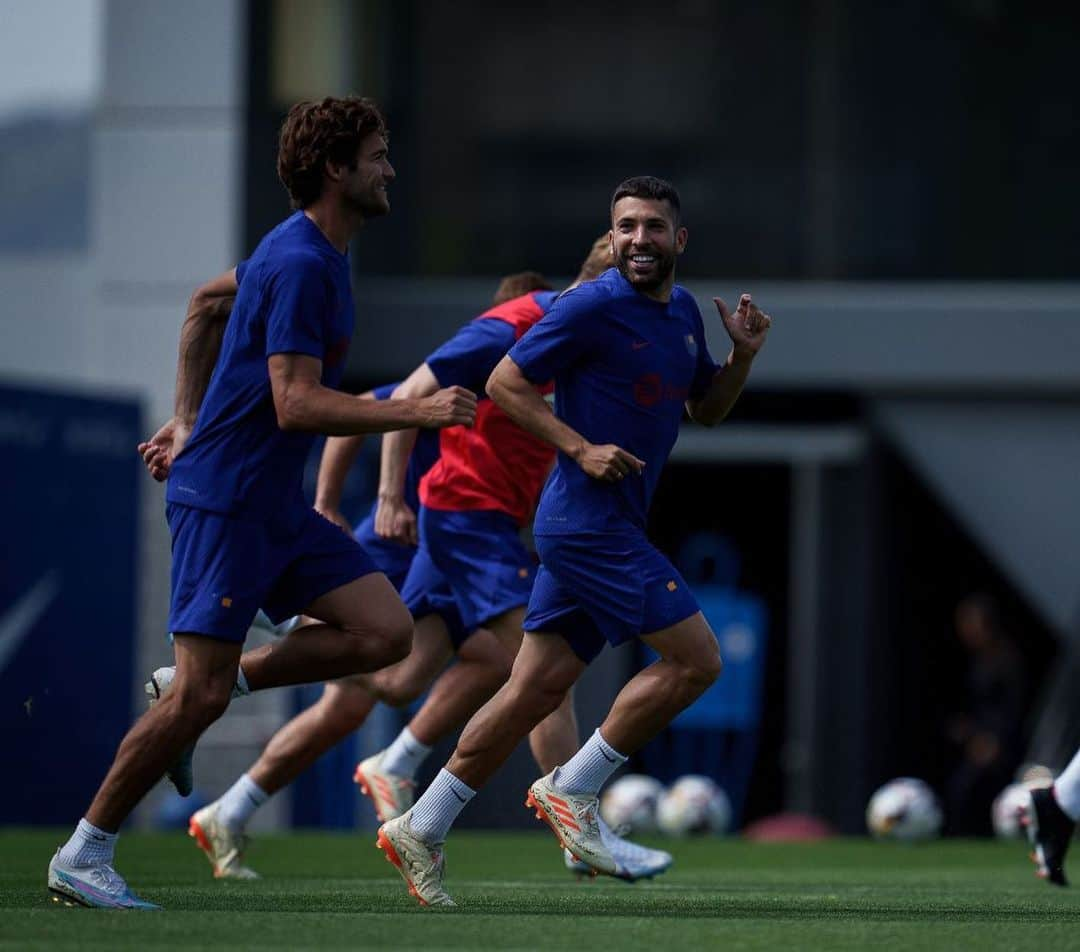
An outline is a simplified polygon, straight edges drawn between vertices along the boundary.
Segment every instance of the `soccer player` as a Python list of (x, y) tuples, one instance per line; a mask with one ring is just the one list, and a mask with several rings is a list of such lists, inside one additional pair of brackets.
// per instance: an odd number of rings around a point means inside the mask
[[(714, 300), (733, 349), (718, 367), (708, 353), (701, 316), (691, 295), (673, 283), (675, 260), (687, 243), (678, 194), (669, 183), (643, 176), (619, 184), (612, 199), (610, 240), (616, 268), (563, 296), (497, 366), (487, 384), (488, 395), (521, 427), (559, 449), (556, 467), (544, 489), (533, 527), (541, 564), (524, 623), (525, 635), (509, 681), (467, 724), (450, 761), (408, 813), (380, 827), (378, 842), (422, 904), (452, 905), (443, 885), (443, 842), (454, 819), (528, 731), (555, 708), (605, 642), (617, 644), (639, 636), (660, 659), (633, 677), (618, 695), (605, 721), (575, 755), (529, 787), (528, 802), (551, 827), (562, 845), (598, 873), (619, 875), (619, 865), (597, 827), (599, 789), (621, 764), (712, 684), (722, 668), (717, 642), (682, 577), (645, 537), (646, 512), (661, 470), (676, 439), (684, 405), (694, 419), (709, 425), (723, 419), (736, 401), (772, 321), (744, 294), (734, 313), (718, 298)], [(534, 385), (555, 378), (554, 413)]]
[(1030, 803), (1021, 819), (1032, 848), (1032, 858), (1036, 865), (1037, 875), (1051, 883), (1063, 887), (1068, 885), (1064, 870), (1064, 860), (1080, 816), (1080, 748), (1051, 787), (1032, 790)]
[(119, 826), (164, 771), (226, 709), (236, 680), (243, 639), (260, 604), (275, 621), (300, 613), (322, 619), (261, 650), (244, 672), (251, 688), (321, 681), (384, 667), (407, 655), (412, 635), (411, 618), (387, 580), (357, 543), (305, 504), (300, 487), (304, 462), (316, 433), (353, 434), (416, 426), (439, 427), (473, 422), (476, 396), (458, 387), (421, 400), (364, 400), (337, 391), (354, 321), (346, 244), (366, 221), (389, 212), (387, 188), (393, 180), (383, 119), (370, 99), (328, 99), (294, 105), (282, 127), (277, 169), (297, 211), (266, 235), (250, 259), (240, 283), (234, 271), (213, 282), (223, 296), (236, 295), (212, 379), (210, 369), (181, 346), (177, 405), (191, 406), (193, 389), (206, 392), (187, 442), (174, 437), (184, 450), (172, 459), (166, 496), (173, 551), (172, 590), (169, 625), (174, 640), (176, 675), (172, 688), (128, 733), (83, 820), (49, 863), (48, 887), (59, 900), (100, 907), (155, 908), (135, 895), (111, 865)]

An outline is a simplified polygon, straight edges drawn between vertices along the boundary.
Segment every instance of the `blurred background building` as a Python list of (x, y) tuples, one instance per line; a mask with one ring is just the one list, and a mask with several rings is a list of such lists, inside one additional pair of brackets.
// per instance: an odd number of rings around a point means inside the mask
[[(895, 774), (922, 776), (942, 792), (956, 766), (947, 727), (961, 705), (972, 662), (953, 633), (956, 604), (974, 591), (991, 592), (1023, 669), (1021, 746), (1025, 757), (1060, 766), (1079, 738), (1076, 538), (1080, 538), (1080, 299), (1076, 169), (1080, 161), (1072, 48), (1078, 13), (997, 0), (869, 5), (847, 0), (745, 4), (702, 1), (509, 5), (481, 0), (188, 0), (0, 0), (0, 444), (6, 543), (0, 567), (0, 734), (31, 766), (30, 800), (0, 805), (0, 822), (72, 819), (29, 812), (33, 790), (53, 783), (34, 752), (76, 711), (95, 718), (102, 692), (124, 701), (90, 733), (108, 750), (140, 703), (141, 675), (164, 661), (169, 552), (160, 489), (142, 476), (130, 436), (149, 432), (170, 414), (178, 330), (191, 289), (240, 260), (288, 209), (274, 170), (277, 124), (295, 99), (362, 91), (382, 103), (392, 131), (393, 213), (364, 231), (353, 249), (359, 319), (347, 384), (356, 389), (398, 378), (487, 302), (499, 274), (530, 267), (563, 281), (606, 225), (610, 191), (624, 176), (649, 171), (680, 186), (691, 241), (679, 272), (708, 314), (710, 297), (752, 290), (776, 324), (734, 418), (712, 432), (687, 425), (654, 504), (652, 535), (673, 555), (698, 530), (718, 532), (739, 552), (738, 590), (758, 601), (764, 660), (744, 816), (799, 809), (855, 831), (870, 790)], [(296, 692), (277, 692), (232, 710), (204, 741), (198, 765), (207, 793), (219, 793), (298, 703)], [(637, 657), (612, 651), (578, 692), (584, 730), (590, 728)], [(264, 811), (267, 823), (326, 818), (309, 806), (330, 780)], [(76, 645), (94, 645), (94, 691), (68, 678)], [(86, 770), (67, 775), (73, 803), (88, 797), (104, 768), (89, 752)], [(515, 803), (529, 763), (523, 756), (493, 796)], [(352, 486), (359, 514), (371, 469)], [(725, 353), (722, 330), (712, 325), (713, 352)]]

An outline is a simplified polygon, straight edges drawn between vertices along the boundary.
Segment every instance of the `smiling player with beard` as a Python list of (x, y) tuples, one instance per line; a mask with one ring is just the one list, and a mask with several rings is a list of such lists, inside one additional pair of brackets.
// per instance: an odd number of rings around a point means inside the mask
[[(603, 724), (567, 762), (533, 784), (527, 798), (567, 849), (596, 872), (622, 877), (624, 871), (599, 834), (597, 792), (614, 771), (712, 684), (722, 668), (716, 639), (686, 584), (668, 560), (648, 542), (645, 532), (647, 510), (662, 468), (676, 440), (684, 407), (696, 421), (709, 425), (723, 419), (735, 403), (772, 321), (744, 294), (734, 313), (718, 298), (713, 300), (734, 347), (724, 364), (716, 365), (707, 351), (702, 318), (691, 294), (674, 284), (674, 265), (687, 243), (678, 194), (670, 184), (648, 176), (623, 181), (612, 198), (610, 242), (617, 268), (559, 298), (543, 319), (508, 352), (487, 381), (488, 395), (520, 426), (559, 450), (556, 466), (543, 491), (533, 527), (541, 563), (524, 622), (525, 635), (509, 682), (469, 721), (448, 764), (410, 811), (380, 828), (379, 844), (423, 904), (452, 905), (443, 885), (443, 841), (458, 813), (533, 727), (557, 707), (602, 646), (641, 637), (660, 657), (622, 689)], [(555, 379), (554, 413), (534, 385)]]

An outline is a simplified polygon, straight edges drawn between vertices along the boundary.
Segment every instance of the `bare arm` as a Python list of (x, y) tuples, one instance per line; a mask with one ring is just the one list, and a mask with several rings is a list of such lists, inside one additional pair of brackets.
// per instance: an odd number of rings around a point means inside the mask
[(387, 431), (411, 427), (438, 428), (462, 424), (471, 425), (475, 418), (477, 396), (464, 388), (452, 386), (420, 399), (393, 399), (377, 401), (351, 395), (323, 386), (321, 382), (322, 361), (304, 354), (278, 353), (267, 358), (278, 427), (285, 431), (320, 432), (335, 437)]
[[(378, 501), (375, 519), (375, 530), (378, 535), (410, 545), (416, 544), (418, 539), (416, 515), (404, 499), (404, 485), (409, 462), (417, 437), (417, 429), (409, 428), (386, 433), (382, 439)], [(440, 384), (428, 365), (424, 363), (399, 385), (390, 396), (394, 399), (412, 399), (426, 397), (438, 391)]]
[[(314, 508), (326, 518), (338, 525), (351, 535), (351, 526), (340, 510), (341, 500), (348, 473), (354, 463), (365, 438), (362, 434), (352, 436), (333, 436), (328, 438), (322, 452), (318, 473)], [(373, 399), (373, 395), (370, 391), (361, 395), (360, 399)]]
[(490, 376), (486, 388), (488, 395), (514, 422), (528, 432), (550, 444), (575, 461), (589, 476), (606, 481), (616, 481), (631, 473), (640, 474), (645, 463), (614, 444), (597, 445), (590, 443), (575, 430), (555, 415), (545, 399), (522, 373), (516, 363), (507, 355), (500, 362)]
[(194, 423), (219, 355), (224, 332), (238, 289), (235, 268), (197, 288), (189, 302), (188, 309), (180, 334), (174, 413), (178, 422), (190, 428)]
[(225, 329), (238, 289), (234, 268), (196, 289), (191, 298), (180, 334), (173, 418), (165, 423), (149, 440), (139, 444), (138, 449), (151, 476), (158, 481), (166, 480), (174, 458), (186, 444), (218, 358)]
[(715, 373), (704, 396), (696, 400), (689, 400), (686, 405), (689, 415), (697, 422), (710, 426), (724, 419), (736, 402), (746, 382), (755, 356), (763, 345), (771, 323), (771, 318), (762, 312), (751, 300), (750, 295), (744, 294), (736, 311), (732, 314), (721, 299), (715, 297), (714, 302), (733, 344), (732, 350), (724, 364)]

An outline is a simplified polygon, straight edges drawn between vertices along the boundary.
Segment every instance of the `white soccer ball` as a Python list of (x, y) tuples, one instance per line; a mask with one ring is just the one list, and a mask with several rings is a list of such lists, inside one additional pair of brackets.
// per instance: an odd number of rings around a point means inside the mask
[(663, 784), (651, 777), (639, 774), (627, 774), (618, 779), (602, 793), (600, 807), (601, 814), (605, 822), (614, 829), (625, 829), (630, 833), (652, 832), (656, 830), (656, 813), (658, 801), (663, 792)]
[(1049, 769), (1038, 765), (1030, 765), (1020, 772), (1020, 780), (1005, 787), (994, 800), (991, 811), (993, 828), (997, 837), (1001, 839), (1015, 839), (1024, 837), (1024, 829), (1021, 823), (1021, 815), (1029, 808), (1031, 790), (1052, 785), (1053, 776)]
[(1000, 792), (992, 803), (992, 822), (995, 835), (1001, 839), (1015, 839), (1023, 836), (1023, 828), (1020, 821), (1022, 813), (1027, 809), (1031, 796), (1029, 787), (1022, 783), (1013, 783)]
[(657, 825), (662, 832), (669, 835), (682, 836), (694, 834), (723, 834), (729, 829), (732, 819), (732, 808), (728, 796), (710, 777), (695, 775), (688, 775), (678, 779), (661, 797), (657, 809)]
[(942, 812), (933, 790), (923, 781), (915, 778), (898, 778), (887, 783), (877, 790), (871, 798), (866, 811), (866, 820), (869, 831), (877, 838), (887, 838), (905, 841), (929, 839), (939, 835), (943, 820)]

